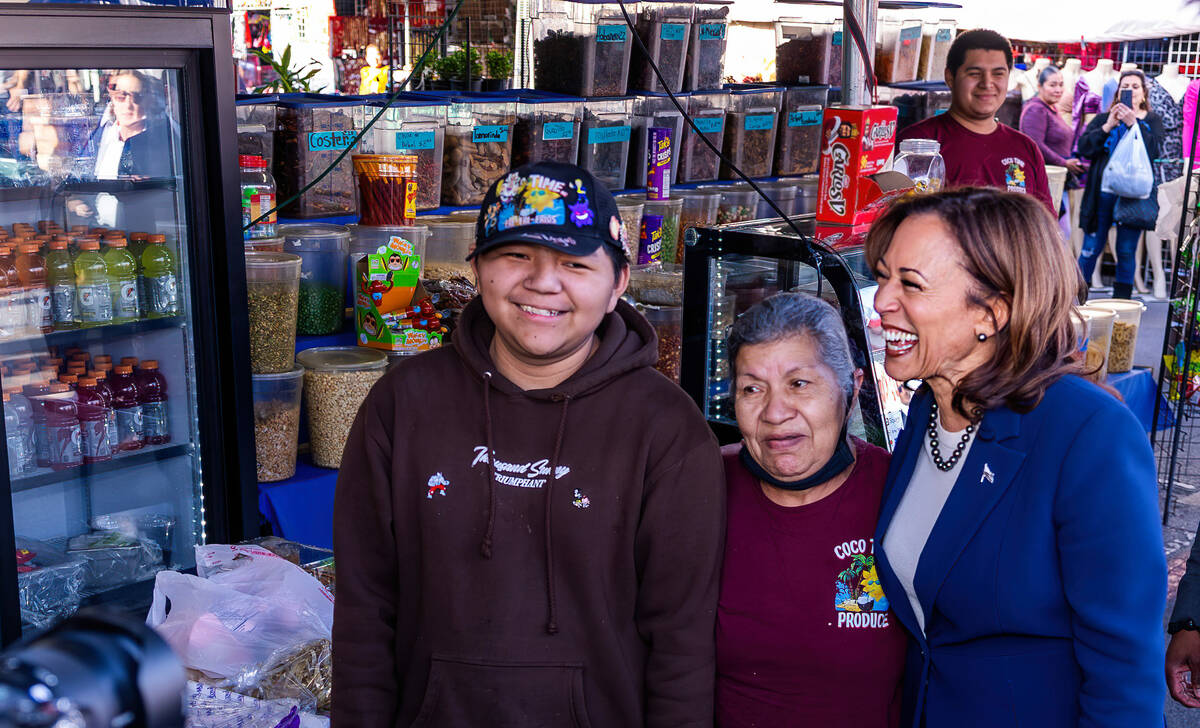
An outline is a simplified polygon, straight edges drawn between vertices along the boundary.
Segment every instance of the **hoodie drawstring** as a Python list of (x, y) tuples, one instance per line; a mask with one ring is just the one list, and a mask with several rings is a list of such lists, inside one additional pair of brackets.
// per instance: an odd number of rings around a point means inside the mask
[(492, 373), (488, 370), (484, 375), (484, 394), (483, 398), (485, 419), (485, 434), (487, 450), (487, 458), (489, 474), (489, 502), (488, 519), (484, 537), (480, 546), (481, 555), (486, 559), (490, 559), (492, 554), (492, 544), (495, 525), (496, 511), (496, 481), (494, 463), (494, 455), (492, 423), (490, 411), (490, 384)]
[(570, 400), (568, 395), (555, 395), (562, 398), (563, 406), (558, 430), (550, 463), (550, 468), (544, 494), (545, 506), (545, 543), (548, 616), (546, 630), (551, 636), (558, 633), (556, 596), (554, 574), (554, 559), (552, 529), (552, 508), (551, 491), (553, 483), (557, 476), (558, 461), (565, 432), (565, 428)]

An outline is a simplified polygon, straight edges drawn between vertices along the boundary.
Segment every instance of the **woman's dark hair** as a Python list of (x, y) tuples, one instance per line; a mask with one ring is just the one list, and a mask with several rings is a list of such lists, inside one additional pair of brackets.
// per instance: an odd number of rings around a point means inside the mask
[(1130, 76), (1137, 77), (1140, 81), (1143, 93), (1143, 99), (1141, 105), (1142, 110), (1150, 112), (1149, 97), (1149, 90), (1147, 84), (1146, 78), (1143, 72), (1139, 70), (1127, 70), (1121, 72), (1118, 81), (1118, 89), (1121, 81)]
[(1038, 77), (1038, 86), (1040, 87), (1045, 85), (1053, 76), (1061, 73), (1061, 70), (1055, 65), (1051, 64), (1041, 71)]
[(1014, 56), (1011, 44), (1005, 37), (994, 31), (986, 29), (973, 29), (960, 34), (953, 42), (948, 52), (946, 69), (953, 78), (965, 61), (966, 55), (970, 50), (990, 50), (1004, 52), (1009, 70), (1013, 67)]
[(1008, 322), (995, 333), (995, 356), (987, 363), (964, 376), (955, 389), (952, 406), (959, 414), (977, 421), (985, 411), (1006, 405), (1019, 412), (1029, 412), (1040, 402), (1047, 388), (1062, 376), (1082, 371), (1077, 359), (1078, 343), (1070, 316), (1084, 284), (1078, 266), (1061, 237), (1060, 228), (1044, 206), (1032, 196), (986, 188), (966, 187), (934, 194), (912, 197), (895, 204), (874, 223), (866, 239), (866, 260), (873, 270), (888, 249), (898, 228), (908, 218), (921, 215), (937, 216), (958, 246), (964, 268), (976, 283), (972, 289), (964, 292), (970, 304), (983, 307), (1002, 301), (1009, 309)]

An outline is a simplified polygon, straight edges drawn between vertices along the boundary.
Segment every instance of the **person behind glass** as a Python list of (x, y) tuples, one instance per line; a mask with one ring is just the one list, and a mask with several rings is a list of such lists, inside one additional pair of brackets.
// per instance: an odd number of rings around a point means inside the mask
[(1038, 93), (1024, 104), (1019, 124), (1020, 131), (1033, 140), (1041, 152), (1046, 164), (1065, 167), (1069, 173), (1062, 200), (1059, 207), (1060, 226), (1065, 226), (1063, 231), (1068, 239), (1070, 232), (1067, 190), (1074, 189), (1078, 186), (1075, 181), (1086, 170), (1080, 159), (1072, 158), (1073, 132), (1057, 113), (1056, 106), (1065, 91), (1062, 72), (1055, 65), (1048, 65), (1038, 76)]
[(1118, 143), (1135, 123), (1139, 125), (1143, 143), (1151, 161), (1158, 158), (1163, 132), (1162, 120), (1149, 108), (1144, 75), (1139, 71), (1126, 71), (1121, 74), (1117, 94), (1118, 102), (1113, 104), (1107, 115), (1098, 115), (1088, 125), (1078, 141), (1079, 154), (1092, 162), (1080, 210), (1080, 226), (1085, 234), (1079, 265), (1086, 280), (1091, 280), (1094, 269), (1106, 245), (1110, 228), (1116, 223), (1116, 246), (1117, 266), (1112, 295), (1117, 298), (1131, 298), (1134, 279), (1136, 250), (1144, 229), (1121, 221), (1117, 195), (1101, 191), (1102, 182), (1110, 156)]
[[(899, 716), (899, 691), (905, 640), (877, 576), (872, 540), (889, 458), (887, 451), (848, 435), (847, 428), (864, 374), (855, 365), (839, 312), (823, 300), (801, 293), (780, 293), (752, 307), (737, 319), (729, 340), (729, 358), (733, 373), (736, 415), (743, 442), (723, 449), (727, 487), (727, 529), (717, 627), (716, 725), (722, 728), (794, 725), (892, 727)], [(853, 717), (847, 716), (846, 705), (855, 705)]]
[(1167, 583), (1157, 506), (1155, 459), (1140, 423), (1116, 398), (1081, 377), (1071, 308), (1084, 285), (1052, 218), (1030, 197), (974, 187), (908, 199), (890, 208), (871, 228), (865, 253), (879, 286), (875, 299), (886, 341), (885, 371), (897, 381), (922, 380), (894, 450), (874, 542), (883, 591), (893, 596), (892, 609), (911, 637), (906, 659), (902, 725), (929, 728), (1009, 726), (1127, 728), (1161, 725), (1164, 699), (1162, 621)]

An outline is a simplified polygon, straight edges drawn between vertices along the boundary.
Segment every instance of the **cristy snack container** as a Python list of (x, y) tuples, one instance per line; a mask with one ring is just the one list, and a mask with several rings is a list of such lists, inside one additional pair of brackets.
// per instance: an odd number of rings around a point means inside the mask
[(347, 226), (325, 223), (305, 223), (280, 226), (279, 233), (284, 240), (284, 252), (297, 255), (301, 260), (299, 292), (299, 313), (297, 321), (297, 333), (303, 335), (325, 335), (341, 330), (344, 318), (345, 278), (341, 273), (345, 268), (351, 230)]
[[(675, 162), (679, 154), (679, 147), (685, 121), (666, 94), (652, 93), (644, 93), (639, 95), (633, 103), (633, 113), (631, 119), (630, 161), (628, 167), (627, 188), (641, 188), (647, 185), (647, 164), (650, 136), (649, 130), (653, 128), (666, 128), (671, 130), (671, 183), (676, 183), (678, 167)], [(681, 104), (686, 104), (686, 95), (678, 94)]]
[(843, 36), (841, 23), (812, 21), (796, 18), (782, 18), (775, 23), (776, 46), (776, 82), (784, 85), (811, 84), (840, 86), (842, 78), (842, 50)]
[[(534, 70), (534, 85), (536, 89), (583, 97), (622, 96), (627, 93), (631, 53), (634, 43), (619, 3), (564, 0), (534, 0), (531, 10), (531, 33)], [(636, 17), (638, 6), (637, 2), (628, 2), (624, 4), (631, 17)]]
[(252, 374), (252, 386), (258, 482), (274, 482), (288, 479), (295, 474), (304, 368), (300, 366), (294, 366), (278, 374)]
[(356, 346), (348, 347), (317, 347), (304, 350), (297, 355), (297, 363), (304, 367), (304, 394), (312, 458), (315, 465), (328, 468), (339, 468), (351, 425), (359, 408), (373, 385), (385, 372), (389, 358), (381, 351)]
[[(694, 3), (675, 0), (642, 0), (636, 24), (638, 33), (649, 54), (661, 72), (669, 90), (678, 94), (682, 89), (688, 45), (692, 31), (692, 20), (694, 13)], [(664, 92), (664, 88), (644, 54), (639, 51), (632, 55), (630, 89), (643, 91)]]
[[(820, 181), (816, 221), (850, 226), (869, 223), (865, 207), (883, 194), (878, 186), (870, 183), (870, 177), (883, 169), (892, 151), (895, 142), (897, 110), (891, 106), (835, 106), (824, 110), (822, 132), (823, 146), (821, 154)], [(876, 213), (869, 216), (872, 220)]]
[[(723, 154), (748, 176), (755, 178), (772, 176), (777, 128), (777, 117), (781, 103), (782, 89), (777, 87), (757, 87), (753, 88), (732, 88), (729, 111), (726, 117)], [(737, 176), (723, 162), (720, 175), (722, 179), (733, 179)]]
[(727, 44), (728, 17), (733, 0), (697, 0), (688, 47), (683, 89), (689, 91), (719, 89), (723, 83), (724, 73), (724, 61)]
[(666, 200), (655, 200), (647, 199), (645, 202), (639, 240), (637, 264), (658, 263), (671, 263), (675, 262), (679, 241), (679, 224), (683, 201), (680, 197)]
[(513, 168), (533, 162), (548, 161), (575, 164), (578, 157), (580, 124), (582, 119), (583, 98), (529, 90), (519, 92), (517, 99), (513, 146)]
[[(343, 151), (354, 144), (356, 135), (355, 120), (362, 102), (354, 97), (313, 94), (281, 95), (278, 101), (274, 146), (273, 174), (276, 181), (278, 198), (282, 201), (288, 200), (321, 174)], [(280, 216), (290, 218), (311, 218), (355, 214), (357, 207), (352, 162), (348, 153), (327, 176), (280, 210)]]
[(509, 172), (512, 165), (512, 133), (515, 120), (515, 100), (483, 94), (463, 94), (453, 98), (448, 114), (444, 154), (442, 188), (442, 203), (451, 206), (477, 205), (481, 203), (489, 186)]
[[(449, 100), (428, 95), (405, 94), (387, 106), (382, 116), (364, 135), (360, 147), (361, 153), (393, 155), (417, 155), (416, 179), (417, 183), (416, 210), (436, 209), (441, 203), (443, 152)], [(359, 128), (363, 128), (378, 112), (385, 102), (371, 102), (360, 108)]]
[(1087, 304), (1088, 308), (1098, 308), (1110, 310), (1115, 314), (1111, 342), (1109, 350), (1107, 372), (1111, 374), (1127, 372), (1133, 368), (1134, 358), (1141, 317), (1147, 307), (1143, 302), (1126, 299), (1110, 298), (1089, 300)]
[(824, 109), (827, 105), (829, 87), (821, 86), (798, 86), (785, 89), (779, 120), (778, 144), (775, 159), (775, 176), (793, 176), (818, 173), (822, 141), (821, 134)]
[(717, 150), (722, 149), (726, 113), (729, 103), (729, 92), (723, 89), (691, 92), (687, 98), (687, 111), (699, 130), (699, 134), (684, 121), (682, 138), (678, 146), (676, 182), (684, 183), (712, 181), (718, 178), (721, 159), (706, 145), (701, 137), (708, 139)]
[(632, 131), (631, 123), (632, 97), (622, 98), (590, 99), (584, 102), (579, 151), (579, 166), (587, 170), (611, 191), (625, 188)]
[(302, 260), (300, 256), (288, 253), (258, 252), (245, 252), (245, 261), (248, 307), (251, 372), (257, 374), (286, 372), (290, 370), (294, 359), (298, 294), (301, 272)]

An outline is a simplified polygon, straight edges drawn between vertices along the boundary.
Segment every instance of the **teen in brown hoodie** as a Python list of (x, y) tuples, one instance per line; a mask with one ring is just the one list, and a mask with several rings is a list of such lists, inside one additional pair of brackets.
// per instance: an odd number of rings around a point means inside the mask
[(600, 728), (711, 726), (713, 721), (714, 623), (725, 518), (722, 465), (716, 443), (693, 401), (651, 367), (657, 360), (656, 336), (643, 318), (619, 298), (629, 278), (618, 211), (611, 195), (586, 172), (571, 165), (541, 163), (518, 169), (497, 183), (485, 198), (477, 228), (476, 266), (480, 296), (465, 309), (450, 346), (408, 359), (379, 381), (358, 413), (345, 452), (336, 495), (333, 533), (340, 572), (334, 628), (333, 728), (441, 727)]

